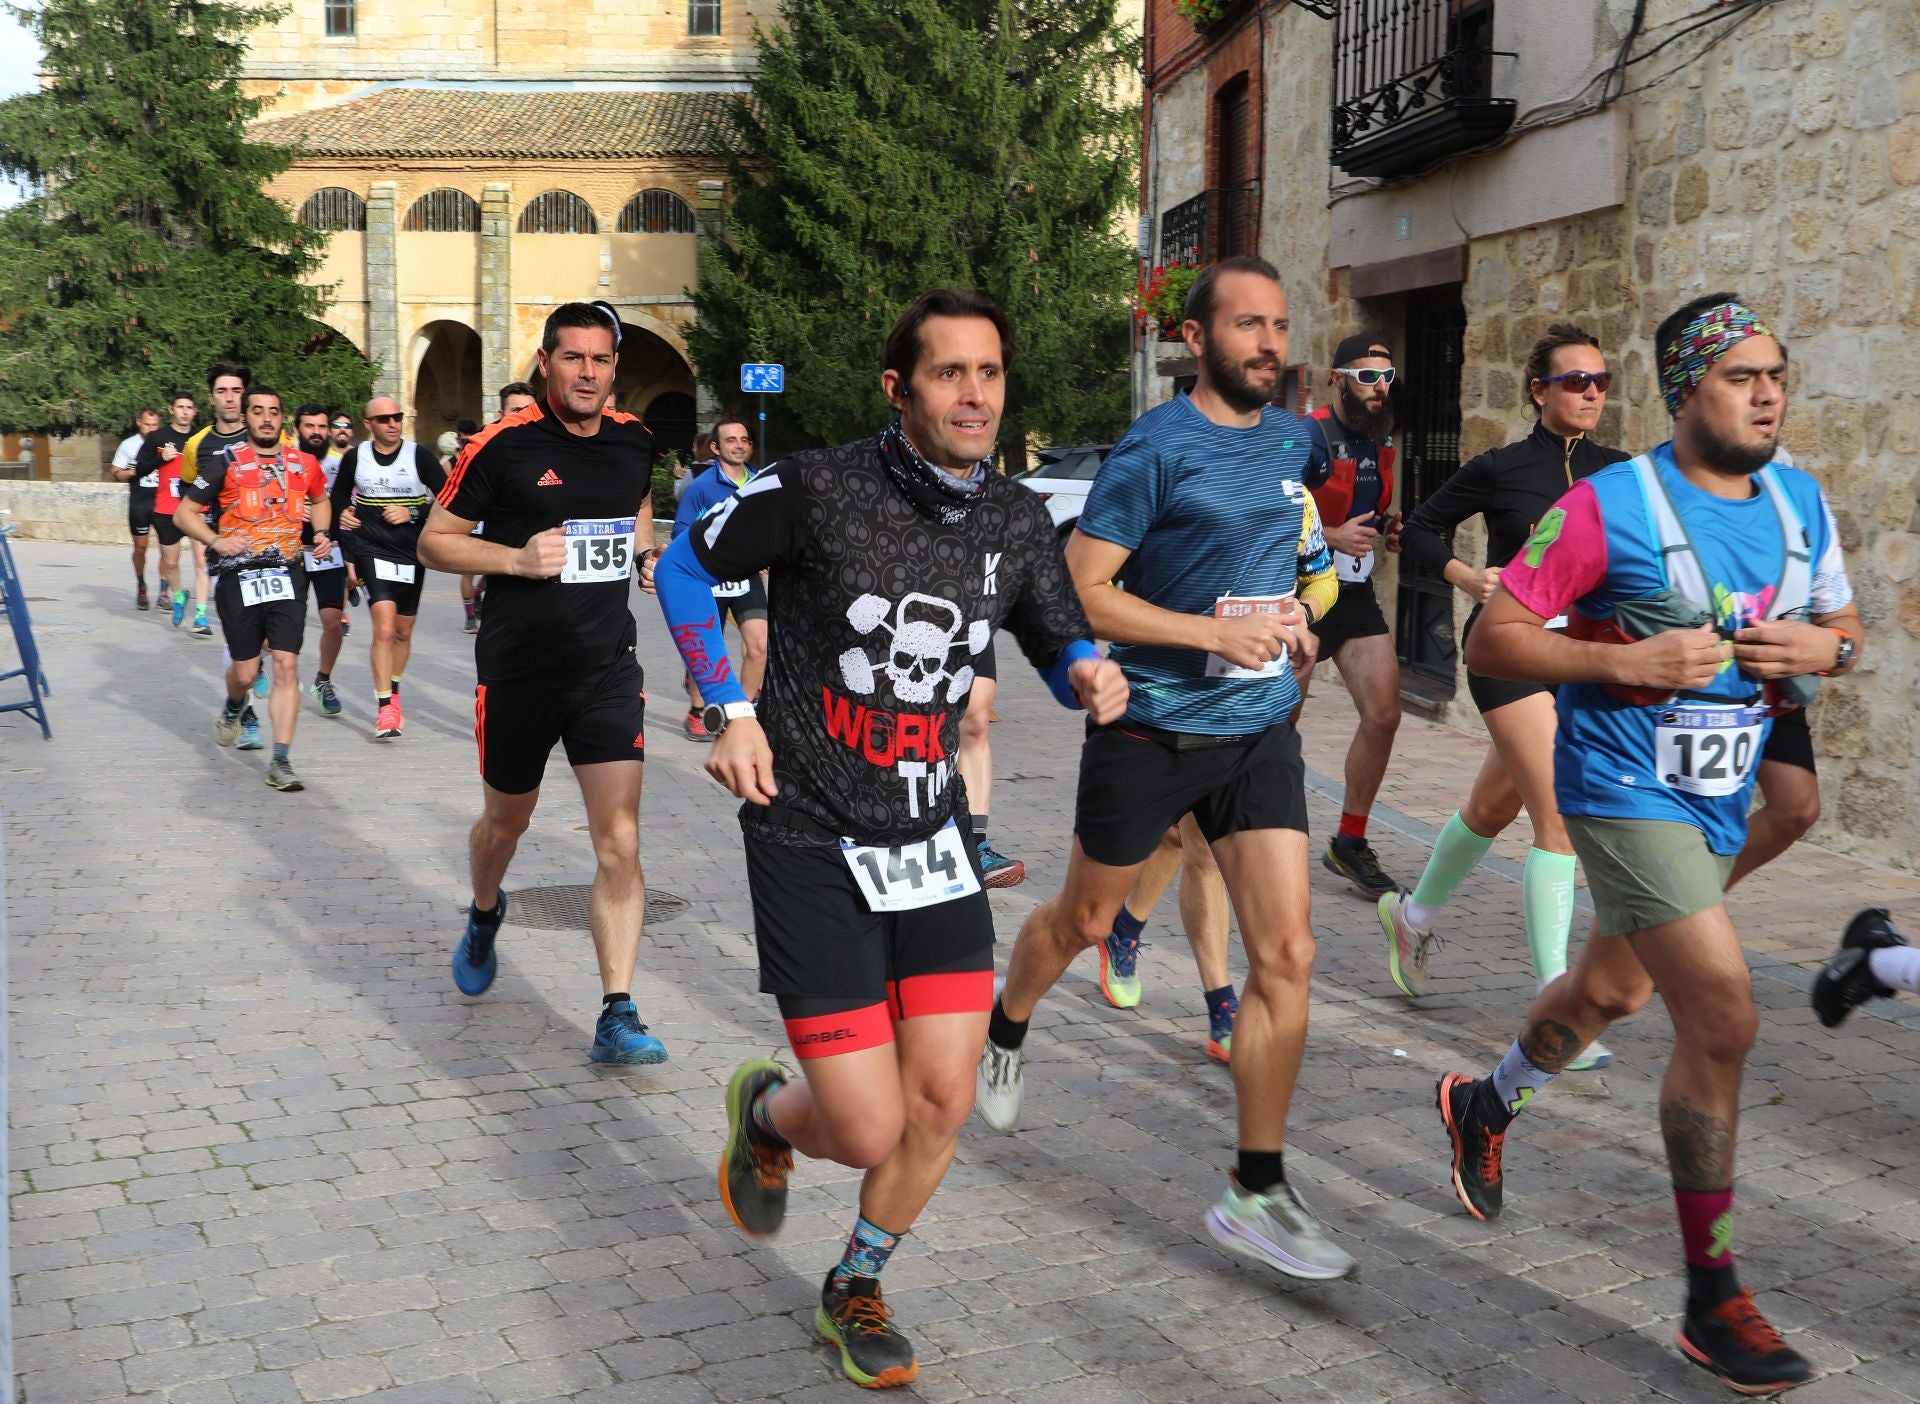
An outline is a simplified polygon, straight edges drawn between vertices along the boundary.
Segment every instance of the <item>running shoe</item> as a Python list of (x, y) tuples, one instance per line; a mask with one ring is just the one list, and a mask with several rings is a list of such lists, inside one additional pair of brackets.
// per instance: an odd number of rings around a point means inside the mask
[(834, 1291), (830, 1274), (823, 1286), (814, 1322), (822, 1338), (839, 1348), (842, 1368), (848, 1378), (863, 1388), (876, 1389), (905, 1385), (917, 1379), (918, 1365), (912, 1343), (891, 1324), (892, 1312), (883, 1299), (876, 1278), (850, 1278), (844, 1291)]
[(603, 1009), (596, 1025), (595, 1038), (590, 1053), (591, 1061), (628, 1065), (665, 1063), (669, 1058), (662, 1042), (648, 1033), (645, 1025), (640, 1022), (635, 1004), (629, 999)]
[(771, 1144), (752, 1124), (751, 1107), (764, 1088), (780, 1086), (790, 1079), (787, 1070), (772, 1060), (750, 1060), (741, 1064), (731, 1076), (726, 1095), (728, 1133), (718, 1173), (719, 1198), (739, 1230), (752, 1236), (767, 1238), (778, 1232), (786, 1217), (789, 1179), (794, 1165), (791, 1146)]
[(1218, 1011), (1209, 1011), (1209, 1038), (1206, 1050), (1208, 1056), (1224, 1063), (1230, 1063), (1233, 1027), (1237, 1013), (1237, 997), (1224, 1002)]
[(1003, 1049), (989, 1038), (985, 1044), (977, 1075), (976, 1106), (984, 1123), (996, 1132), (1009, 1133), (1016, 1129), (1022, 1100), (1024, 1055), (1021, 1049)]
[(1137, 961), (1143, 944), (1138, 936), (1126, 938), (1113, 931), (1102, 942), (1099, 948), (1101, 990), (1110, 1005), (1116, 1008), (1129, 1009), (1137, 1007), (1141, 1000), (1142, 988), (1137, 972)]
[(360, 587), (356, 584), (349, 587), (346, 598), (349, 605), (357, 608), (361, 602), (361, 594)]
[(397, 738), (402, 735), (402, 719), (397, 697), (390, 697), (388, 701), (379, 707), (374, 724), (374, 738), (381, 740)]
[(683, 718), (683, 732), (689, 740), (702, 743), (711, 743), (716, 737), (705, 727), (703, 717), (699, 711), (689, 710)]
[(263, 663), (250, 687), (254, 697), (261, 700), (267, 699), (270, 688), (270, 680), (263, 660)]
[(200, 637), (211, 637), (213, 630), (204, 611), (197, 612), (192, 628), (193, 635)]
[(1295, 1277), (1326, 1280), (1344, 1277), (1354, 1270), (1356, 1261), (1329, 1238), (1324, 1225), (1317, 1219), (1295, 1187), (1285, 1182), (1264, 1193), (1247, 1192), (1232, 1175), (1225, 1196), (1206, 1213), (1209, 1233), (1221, 1248)]
[(464, 632), (470, 634), (477, 633), (479, 625), (478, 616), (469, 608), (465, 615), (464, 626)]
[(343, 610), (341, 622), (341, 635), (343, 639), (349, 636), (351, 632), (351, 622)]
[(1425, 997), (1433, 992), (1427, 963), (1430, 952), (1441, 943), (1433, 932), (1421, 932), (1407, 921), (1405, 914), (1407, 898), (1396, 891), (1380, 897), (1377, 909), (1380, 924), (1389, 942), (1389, 973), (1395, 985), (1409, 997)]
[(224, 709), (216, 717), (214, 724), (214, 737), (218, 745), (225, 747), (234, 745), (242, 727), (242, 714), (228, 714)]
[(256, 751), (264, 749), (264, 743), (259, 722), (252, 706), (248, 705), (242, 713), (239, 740), (236, 748), (243, 751)]
[(330, 679), (317, 681), (310, 688), (310, 695), (317, 703), (323, 715), (334, 717), (342, 713), (343, 707), (336, 690)]
[(1600, 1041), (1594, 1040), (1563, 1070), (1569, 1072), (1600, 1071), (1612, 1066), (1615, 1056)]
[(1347, 881), (1358, 894), (1371, 900), (1399, 890), (1397, 882), (1383, 871), (1370, 844), (1365, 843), (1343, 848), (1335, 841), (1330, 841), (1322, 860), (1324, 867)]
[(1502, 1206), (1503, 1188), (1502, 1153), (1505, 1133), (1495, 1133), (1486, 1127), (1474, 1110), (1473, 1101), (1477, 1083), (1463, 1074), (1451, 1071), (1440, 1080), (1437, 1090), (1438, 1107), (1452, 1144), (1453, 1184), (1457, 1197), (1472, 1216), (1485, 1222), (1498, 1217)]
[(478, 921), (476, 912), (470, 903), (465, 929), (452, 958), (452, 972), (456, 988), (465, 996), (476, 997), (486, 992), (496, 977), (498, 965), (496, 944), (498, 933), (506, 912), (507, 899), (503, 889), (498, 895), (499, 921), (489, 924)]
[(188, 596), (186, 590), (182, 589), (174, 591), (171, 602), (171, 625), (176, 629), (180, 628), (184, 620)]
[(148, 589), (143, 580), (138, 583), (136, 598), (136, 609), (140, 611), (146, 611), (150, 609), (150, 601)]
[(1872, 950), (1907, 944), (1906, 939), (1891, 925), (1888, 911), (1883, 908), (1867, 908), (1853, 917), (1845, 930), (1838, 950), (1816, 979), (1810, 999), (1823, 1027), (1837, 1027), (1856, 1007), (1875, 997), (1893, 997), (1894, 991), (1874, 977), (1869, 963)]
[(295, 792), (304, 790), (304, 784), (296, 775), (289, 761), (276, 759), (271, 762), (265, 778), (265, 784), (282, 792)]
[(977, 852), (980, 864), (983, 884), (988, 889), (1003, 889), (1018, 885), (1025, 880), (1026, 870), (1022, 861), (1006, 857), (993, 849), (985, 836), (977, 840)]
[(1812, 1378), (1812, 1364), (1792, 1349), (1756, 1308), (1750, 1290), (1743, 1289), (1738, 1296), (1706, 1312), (1688, 1312), (1674, 1338), (1685, 1357), (1712, 1373), (1739, 1394), (1758, 1395), (1782, 1392)]

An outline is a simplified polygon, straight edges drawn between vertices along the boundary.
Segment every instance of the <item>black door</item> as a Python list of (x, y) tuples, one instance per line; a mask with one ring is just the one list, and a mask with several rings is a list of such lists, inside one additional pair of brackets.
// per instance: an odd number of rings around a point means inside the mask
[[(1394, 396), (1403, 480), (1402, 509), (1407, 515), (1459, 468), (1461, 371), (1466, 318), (1458, 285), (1409, 297), (1406, 307), (1407, 346)], [(1407, 555), (1400, 557), (1397, 630), (1400, 659), (1407, 669), (1441, 683), (1450, 695), (1456, 678), (1452, 588), (1440, 575), (1420, 570)]]

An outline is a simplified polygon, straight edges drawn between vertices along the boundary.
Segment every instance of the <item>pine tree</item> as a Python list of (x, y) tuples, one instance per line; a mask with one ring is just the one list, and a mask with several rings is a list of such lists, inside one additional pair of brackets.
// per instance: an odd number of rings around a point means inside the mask
[(703, 378), (722, 403), (738, 403), (738, 366), (742, 361), (783, 360), (789, 387), (773, 407), (776, 447), (853, 439), (875, 431), (891, 415), (878, 386), (884, 339), (899, 311), (919, 293), (938, 284), (973, 288), (998, 300), (1011, 317), (1017, 349), (1000, 440), (1003, 455), (1020, 464), (1029, 432), (1058, 443), (1113, 439), (1127, 421), (1133, 260), (1113, 221), (1135, 191), (1137, 111), (1116, 99), (1116, 83), (1138, 56), (1132, 40), (1116, 26), (1114, 0), (786, 0), (779, 28), (758, 33), (759, 67), (750, 98), (740, 105), (731, 202), (718, 237), (703, 240), (691, 348)]
[(40, 37), (52, 86), (0, 103), (0, 171), (29, 183), (36, 195), (0, 216), (0, 424), (19, 430), (123, 432), (137, 410), (180, 388), (201, 392), (207, 365), (218, 359), (242, 360), (293, 405), (305, 399), (346, 406), (369, 395), (373, 372), (358, 351), (319, 322), (326, 294), (302, 281), (318, 268), (324, 240), (264, 192), (265, 183), (289, 167), (293, 153), (247, 140), (246, 124), (263, 106), (240, 87), (246, 32), (274, 12), (234, 0), (46, 0), (34, 10), (15, 10)]

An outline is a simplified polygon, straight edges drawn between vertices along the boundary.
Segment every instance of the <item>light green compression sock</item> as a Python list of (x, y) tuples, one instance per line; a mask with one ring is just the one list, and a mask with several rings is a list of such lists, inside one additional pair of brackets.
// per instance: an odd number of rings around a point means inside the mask
[(1430, 930), (1432, 918), (1451, 898), (1459, 884), (1473, 869), (1490, 848), (1494, 839), (1472, 832), (1457, 810), (1446, 823), (1408, 903), (1405, 915), (1409, 923), (1422, 932)]
[(1530, 848), (1523, 872), (1523, 905), (1534, 974), (1542, 986), (1565, 971), (1574, 906), (1576, 857), (1534, 848)]

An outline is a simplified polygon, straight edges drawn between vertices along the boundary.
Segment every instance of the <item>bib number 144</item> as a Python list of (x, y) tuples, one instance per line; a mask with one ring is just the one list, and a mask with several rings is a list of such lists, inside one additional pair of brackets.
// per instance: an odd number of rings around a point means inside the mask
[(928, 839), (891, 847), (863, 846), (843, 837), (840, 850), (872, 912), (904, 911), (938, 904), (978, 892), (980, 888), (955, 821), (950, 820)]

